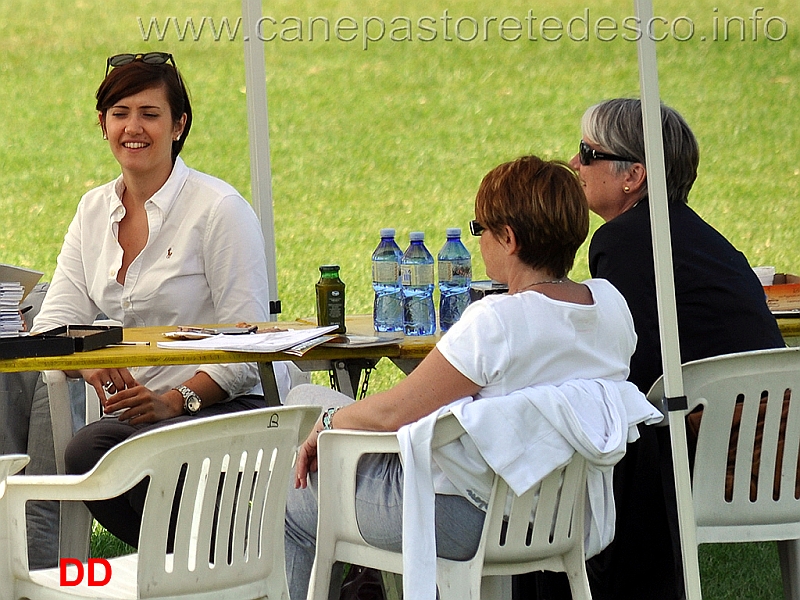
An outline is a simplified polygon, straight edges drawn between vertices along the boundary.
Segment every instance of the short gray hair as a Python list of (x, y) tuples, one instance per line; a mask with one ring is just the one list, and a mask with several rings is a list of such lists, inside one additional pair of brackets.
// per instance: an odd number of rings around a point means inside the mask
[[(636, 162), (646, 165), (643, 123), (640, 100), (619, 98), (605, 101), (590, 107), (583, 115), (581, 126), (583, 136), (600, 147), (603, 151), (631, 158)], [(679, 113), (662, 103), (661, 108), (662, 130), (667, 187), (670, 202), (688, 202), (688, 195), (696, 178), (699, 161), (699, 149), (697, 141), (689, 126)], [(617, 161), (613, 164), (617, 173), (629, 169), (633, 162)]]

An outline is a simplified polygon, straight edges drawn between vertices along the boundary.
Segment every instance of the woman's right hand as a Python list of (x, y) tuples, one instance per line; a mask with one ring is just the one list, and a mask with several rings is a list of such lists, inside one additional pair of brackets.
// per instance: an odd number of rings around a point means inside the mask
[(80, 376), (95, 389), (102, 405), (105, 409), (106, 400), (111, 396), (121, 391), (137, 385), (136, 381), (130, 373), (127, 368), (114, 368), (110, 369), (84, 369), (79, 371)]
[(317, 470), (317, 441), (319, 434), (323, 429), (320, 417), (304, 443), (300, 446), (296, 460), (295, 477), (294, 485), (296, 489), (306, 488), (308, 484), (308, 478), (309, 474)]

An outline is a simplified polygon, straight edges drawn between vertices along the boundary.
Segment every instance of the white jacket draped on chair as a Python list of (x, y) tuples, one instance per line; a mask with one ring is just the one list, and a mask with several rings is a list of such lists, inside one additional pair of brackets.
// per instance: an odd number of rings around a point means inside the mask
[[(400, 430), (398, 434), (404, 467), (403, 562), (404, 598), (436, 598), (436, 557), (434, 527), (434, 493), (459, 493), (484, 508), (491, 492), (494, 473), (500, 475), (518, 496), (532, 488), (551, 472), (567, 463), (576, 451), (585, 457), (590, 466), (587, 476), (586, 533), (586, 556), (593, 556), (613, 540), (615, 517), (612, 484), (613, 465), (625, 454), (626, 443), (638, 439), (637, 423), (653, 424), (663, 417), (631, 383), (600, 380), (573, 380), (557, 386), (545, 385), (522, 389), (507, 396), (460, 400)], [(467, 433), (458, 440), (431, 452), (431, 442), (434, 425), (439, 415), (452, 411)]]

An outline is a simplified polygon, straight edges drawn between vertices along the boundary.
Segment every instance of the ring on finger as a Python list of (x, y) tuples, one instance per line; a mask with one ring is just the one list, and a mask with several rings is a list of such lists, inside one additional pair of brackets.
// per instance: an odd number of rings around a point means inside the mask
[(110, 393), (113, 387), (115, 390), (115, 386), (113, 382), (113, 381), (108, 381), (103, 385), (103, 389), (108, 393)]

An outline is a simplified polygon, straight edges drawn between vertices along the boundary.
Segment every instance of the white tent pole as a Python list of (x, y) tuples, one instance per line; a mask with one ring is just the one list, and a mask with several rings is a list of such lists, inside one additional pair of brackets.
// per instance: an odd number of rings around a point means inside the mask
[(673, 443), (673, 458), (686, 595), (688, 600), (700, 600), (701, 594), (694, 513), (685, 443), (677, 446), (673, 441), (685, 435), (685, 405), (681, 365), (669, 222), (668, 200), (664, 159), (660, 101), (655, 41), (651, 29), (653, 18), (652, 0), (635, 0), (636, 15), (642, 28), (641, 35), (637, 43), (646, 156), (647, 180), (652, 234), (663, 373), (665, 392), (665, 406), (669, 412), (670, 432)]
[(264, 45), (256, 34), (262, 15), (261, 0), (242, 0), (242, 22), (244, 34), (244, 55), (251, 175), (252, 204), (260, 221), (265, 243), (265, 248), (269, 289), (269, 303), (270, 319), (275, 320), (280, 310), (278, 295), (277, 265), (272, 196), (269, 133)]

